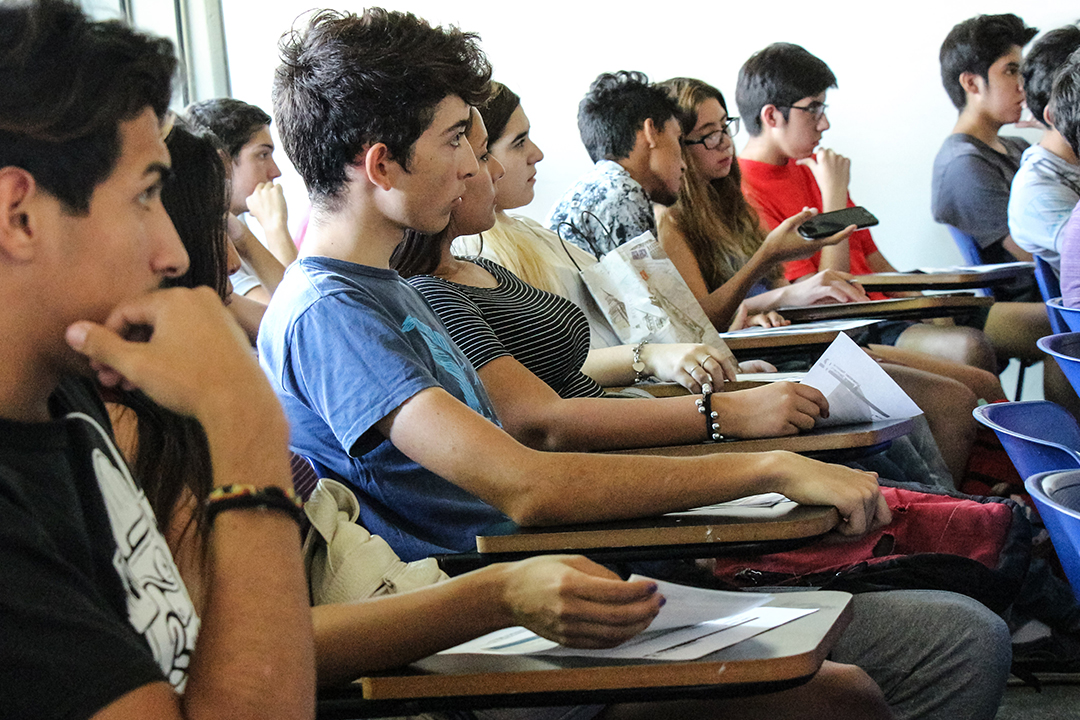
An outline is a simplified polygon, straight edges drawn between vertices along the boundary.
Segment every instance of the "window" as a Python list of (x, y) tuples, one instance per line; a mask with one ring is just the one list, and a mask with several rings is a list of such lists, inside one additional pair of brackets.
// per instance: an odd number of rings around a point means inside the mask
[(174, 109), (180, 109), (194, 101), (230, 95), (230, 89), (221, 0), (112, 0), (82, 0), (84, 10), (95, 19), (121, 19), (144, 31), (168, 38), (173, 42), (179, 62), (180, 69), (172, 103)]

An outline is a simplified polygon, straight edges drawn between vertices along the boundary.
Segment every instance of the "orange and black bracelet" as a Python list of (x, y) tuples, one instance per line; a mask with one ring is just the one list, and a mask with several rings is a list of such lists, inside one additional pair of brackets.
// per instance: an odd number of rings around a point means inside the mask
[(281, 511), (293, 518), (298, 524), (302, 524), (304, 516), (302, 508), (303, 502), (291, 488), (287, 490), (276, 486), (261, 486), (233, 484), (214, 489), (207, 498), (205, 506), (207, 524), (212, 523), (217, 514), (225, 510), (238, 509), (267, 509)]

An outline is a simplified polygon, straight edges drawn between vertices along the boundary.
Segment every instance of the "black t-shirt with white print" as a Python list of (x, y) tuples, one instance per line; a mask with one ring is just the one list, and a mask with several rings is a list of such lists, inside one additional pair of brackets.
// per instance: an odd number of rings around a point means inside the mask
[(0, 715), (6, 718), (86, 718), (131, 690), (155, 681), (167, 680), (182, 692), (199, 622), (146, 498), (133, 480), (113, 442), (108, 416), (92, 385), (84, 379), (65, 379), (51, 400), (52, 422), (22, 423), (0, 419)]

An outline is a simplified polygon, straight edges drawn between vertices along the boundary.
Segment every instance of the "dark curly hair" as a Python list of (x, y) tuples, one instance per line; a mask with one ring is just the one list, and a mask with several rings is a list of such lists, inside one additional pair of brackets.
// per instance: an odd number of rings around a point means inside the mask
[(448, 96), (457, 96), (469, 105), (480, 105), (489, 97), (491, 67), (478, 45), (478, 35), (455, 28), (433, 27), (413, 14), (372, 8), (360, 15), (326, 10), (315, 13), (304, 30), (287, 33), (280, 43), (282, 64), (276, 69), (273, 87), (274, 111), (284, 149), (306, 183), (314, 205), (332, 205), (346, 184), (346, 170), (366, 145), (384, 143), (395, 160), (408, 170), (413, 145), (430, 125), (437, 105)]
[(629, 156), (636, 142), (637, 134), (649, 118), (659, 129), (670, 119), (682, 120), (676, 103), (670, 99), (665, 91), (650, 84), (647, 76), (642, 72), (620, 71), (616, 73), (604, 73), (596, 78), (579, 104), (577, 120), (581, 139), (593, 163), (602, 159), (619, 160)]

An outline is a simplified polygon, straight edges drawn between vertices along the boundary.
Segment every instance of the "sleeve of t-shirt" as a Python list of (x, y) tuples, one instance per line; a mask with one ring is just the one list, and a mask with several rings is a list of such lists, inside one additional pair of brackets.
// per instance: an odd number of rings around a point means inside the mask
[(980, 248), (985, 249), (1001, 241), (1009, 234), (1007, 209), (1009, 200), (1010, 187), (1001, 174), (991, 163), (975, 154), (966, 153), (955, 157), (946, 167), (938, 190), (939, 194), (935, 219), (953, 226), (973, 238)]
[(1013, 195), (1009, 201), (1008, 218), (1011, 235), (1020, 248), (1037, 255), (1042, 249), (1060, 253), (1061, 234), (1079, 198), (1075, 189), (1062, 183), (1015, 184)]
[(87, 718), (130, 691), (151, 683), (165, 681), (161, 671), (144, 640), (137, 635), (126, 619), (115, 615), (97, 585), (61, 557), (34, 516), (14, 498), (0, 492), (0, 708), (5, 719)]
[(499, 357), (510, 355), (488, 323), (480, 309), (467, 295), (440, 279), (428, 276), (417, 276), (409, 279), (410, 284), (417, 288), (439, 317), (455, 343), (477, 370)]
[(418, 392), (441, 385), (406, 334), (401, 322), (349, 292), (343, 291), (319, 297), (295, 322), (288, 338), (288, 364), (283, 373), (282, 383), (286, 390), (299, 398), (326, 422), (343, 449), (361, 454), (379, 443), (370, 435), (357, 447), (357, 442), (370, 431), (375, 434), (374, 425)]

